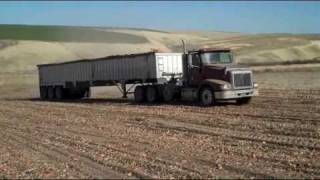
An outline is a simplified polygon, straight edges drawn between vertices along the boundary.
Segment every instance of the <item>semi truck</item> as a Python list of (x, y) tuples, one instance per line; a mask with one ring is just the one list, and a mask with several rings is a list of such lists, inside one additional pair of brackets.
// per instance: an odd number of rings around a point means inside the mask
[(176, 100), (197, 101), (206, 106), (213, 105), (219, 101), (234, 100), (239, 104), (245, 104), (249, 103), (252, 97), (258, 95), (258, 84), (254, 82), (252, 70), (248, 67), (242, 65), (236, 64), (231, 49), (225, 48), (204, 48), (196, 50), (185, 51), (182, 53), (168, 53), (150, 52), (135, 54), (119, 55), (93, 59), (87, 59), (58, 63), (38, 65), (39, 75), (40, 97), (45, 100), (78, 99), (86, 97), (90, 97), (90, 87), (99, 86), (117, 86), (121, 92), (123, 98), (127, 98), (127, 94), (134, 94), (134, 102), (141, 103), (147, 102), (150, 103), (161, 101), (168, 102)]

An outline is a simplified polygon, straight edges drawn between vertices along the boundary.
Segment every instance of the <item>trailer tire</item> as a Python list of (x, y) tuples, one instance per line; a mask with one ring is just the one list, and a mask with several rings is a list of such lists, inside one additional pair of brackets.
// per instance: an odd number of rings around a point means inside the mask
[(48, 98), (49, 100), (53, 100), (55, 98), (55, 94), (54, 87), (53, 86), (49, 86), (48, 89)]
[(85, 95), (85, 91), (83, 90), (79, 90), (73, 94), (74, 98), (77, 99), (83, 99)]
[(56, 99), (60, 100), (64, 98), (64, 92), (63, 87), (59, 86), (56, 86), (55, 89), (55, 95)]
[(200, 101), (203, 106), (207, 106), (214, 105), (215, 101), (214, 93), (212, 89), (213, 88), (207, 87), (203, 87), (205, 88), (201, 88), (200, 93)]
[(84, 97), (89, 98), (91, 97), (91, 91), (90, 87), (86, 89), (84, 95)]
[(146, 90), (145, 92), (145, 87), (141, 86), (137, 86), (136, 88), (135, 86), (134, 95), (134, 101), (138, 103), (140, 103), (144, 102), (146, 98), (145, 96)]
[(45, 86), (40, 86), (40, 98), (44, 100), (48, 98), (48, 88)]
[(157, 101), (158, 99), (158, 94), (157, 90), (155, 86), (148, 86), (147, 89), (147, 100), (149, 103), (153, 103)]
[(64, 98), (67, 99), (72, 99), (72, 97), (71, 90), (67, 88), (64, 88), (63, 90)]

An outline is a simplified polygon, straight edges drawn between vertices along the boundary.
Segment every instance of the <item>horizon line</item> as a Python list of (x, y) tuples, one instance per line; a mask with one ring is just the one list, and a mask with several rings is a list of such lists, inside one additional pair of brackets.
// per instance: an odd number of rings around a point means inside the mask
[(62, 27), (70, 27), (89, 28), (100, 28), (119, 29), (144, 30), (155, 31), (168, 33), (175, 32), (208, 32), (233, 33), (237, 33), (247, 35), (257, 35), (266, 34), (264, 35), (279, 34), (298, 35), (319, 35), (320, 33), (300, 33), (282, 32), (277, 32), (259, 33), (241, 32), (231, 31), (211, 30), (191, 29), (187, 30), (183, 29), (169, 29), (155, 28), (141, 27), (137, 27), (117, 26), (110, 26), (92, 25), (94, 26), (86, 25), (75, 25), (55, 24), (34, 24), (22, 23), (24, 24), (9, 23), (1, 24), (0, 22), (0, 26), (6, 25), (19, 26), (43, 26)]

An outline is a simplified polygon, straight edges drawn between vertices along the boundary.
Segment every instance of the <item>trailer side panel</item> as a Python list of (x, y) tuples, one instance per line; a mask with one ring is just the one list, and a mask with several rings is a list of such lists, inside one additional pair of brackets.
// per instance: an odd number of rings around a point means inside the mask
[(93, 81), (128, 81), (138, 79), (140, 80), (155, 79), (157, 78), (156, 70), (155, 55), (153, 54), (144, 54), (137, 56), (127, 56), (129, 57), (124, 56), (120, 58), (116, 58), (112, 59), (95, 61), (92, 62), (93, 68)]
[(113, 56), (89, 60), (81, 60), (70, 62), (43, 65), (39, 65), (39, 72), (40, 86), (56, 86), (71, 87), (86, 86), (84, 87), (94, 86), (113, 85), (115, 82), (132, 83), (137, 81), (142, 82), (154, 82), (158, 83), (168, 81), (171, 75), (164, 75), (167, 73), (173, 73), (175, 74), (182, 73), (182, 53), (151, 53), (135, 54), (131, 55)]

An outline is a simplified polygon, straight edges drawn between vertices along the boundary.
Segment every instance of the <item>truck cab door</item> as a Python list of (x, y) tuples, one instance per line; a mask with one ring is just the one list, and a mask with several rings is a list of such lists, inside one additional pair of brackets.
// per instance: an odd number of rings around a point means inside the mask
[(202, 81), (201, 66), (200, 58), (198, 53), (192, 53), (194, 54), (189, 54), (189, 58), (188, 56), (189, 62), (189, 84), (192, 85), (197, 85)]

